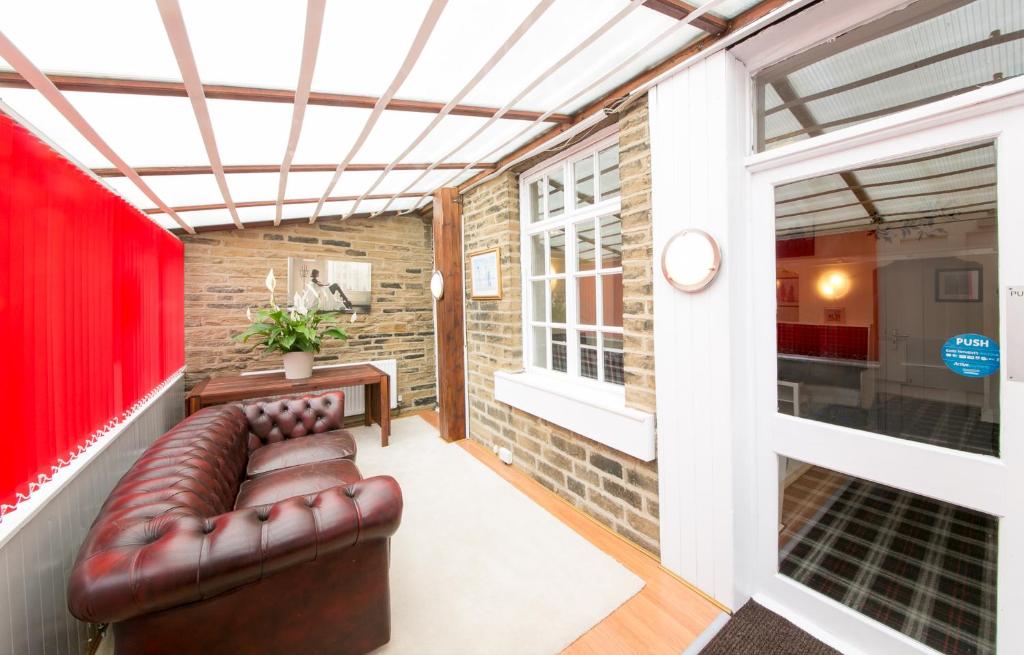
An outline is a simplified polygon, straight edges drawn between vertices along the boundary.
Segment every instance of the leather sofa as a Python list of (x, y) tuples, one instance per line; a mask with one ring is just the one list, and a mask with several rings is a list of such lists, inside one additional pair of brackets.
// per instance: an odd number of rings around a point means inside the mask
[(212, 407), (196, 412), (156, 440), (117, 483), (88, 533), (68, 581), (69, 611), (83, 621), (112, 624), (117, 654), (264, 653), (366, 653), (390, 640), (389, 539), (400, 525), (402, 493), (394, 478), (382, 476), (363, 479), (355, 464), (356, 444), (342, 426), (344, 395), (336, 392), (318, 396)]

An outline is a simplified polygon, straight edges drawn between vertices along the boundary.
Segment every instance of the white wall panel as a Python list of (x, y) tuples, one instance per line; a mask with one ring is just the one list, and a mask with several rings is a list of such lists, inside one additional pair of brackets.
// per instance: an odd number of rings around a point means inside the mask
[[(183, 418), (183, 380), (180, 376), (106, 444), (102, 440), (92, 447), (103, 450), (86, 464), (0, 545), (0, 655), (79, 655), (85, 651), (89, 634), (88, 627), (71, 616), (67, 609), (66, 584), (78, 549), (101, 506), (115, 483), (154, 440)], [(5, 522), (16, 517), (16, 512), (5, 517)], [(37, 494), (47, 493), (44, 485)]]
[[(734, 498), (734, 444), (745, 428), (743, 405), (745, 382), (745, 325), (743, 207), (746, 190), (742, 162), (747, 146), (747, 75), (742, 65), (724, 50), (680, 72), (651, 90), (652, 208), (655, 267), (654, 295), (659, 477), (662, 563), (728, 607), (736, 607), (733, 545)], [(723, 264), (717, 280), (703, 292), (688, 295), (671, 287), (660, 273), (660, 257), (670, 236), (687, 227), (704, 229), (717, 239), (723, 252)]]

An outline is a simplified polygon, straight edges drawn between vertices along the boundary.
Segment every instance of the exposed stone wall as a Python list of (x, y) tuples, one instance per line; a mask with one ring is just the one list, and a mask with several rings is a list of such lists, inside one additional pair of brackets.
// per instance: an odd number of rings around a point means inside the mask
[(230, 337), (246, 327), (245, 307), (267, 304), (269, 298), (263, 282), (271, 266), (278, 281), (275, 301), (286, 305), (288, 257), (316, 257), (372, 263), (372, 295), (370, 314), (358, 316), (356, 323), (342, 323), (351, 338), (346, 342), (330, 341), (316, 358), (317, 363), (397, 359), (398, 389), (402, 406), (433, 406), (436, 397), (432, 299), (427, 285), (432, 268), (431, 221), (417, 216), (398, 217), (355, 218), (342, 222), (335, 219), (311, 225), (303, 223), (264, 228), (230, 229), (181, 237), (185, 245), (185, 323), (187, 386), (211, 375), (281, 367), (280, 355), (258, 358), (251, 345), (234, 343)]
[[(522, 368), (522, 309), (521, 305), (519, 195), (518, 179), (511, 171), (466, 193), (464, 199), (465, 252), (501, 246), (503, 299), (476, 301), (467, 298), (467, 371), (471, 438), (489, 446), (505, 446), (514, 452), (514, 464), (563, 498), (643, 548), (659, 553), (657, 462), (646, 463), (495, 400), (493, 375), (496, 370), (518, 370)], [(652, 269), (652, 243), (650, 217), (650, 164), (646, 97), (630, 107), (620, 119), (620, 173), (622, 184), (624, 295), (624, 339), (627, 405), (646, 411), (654, 412)], [(470, 288), (467, 272), (466, 289)]]

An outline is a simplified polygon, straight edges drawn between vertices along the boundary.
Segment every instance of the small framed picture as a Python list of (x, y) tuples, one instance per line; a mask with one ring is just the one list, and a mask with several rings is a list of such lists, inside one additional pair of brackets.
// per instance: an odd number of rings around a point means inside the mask
[(970, 268), (948, 269), (939, 269), (935, 271), (935, 302), (982, 302), (982, 270), (979, 266)]
[(778, 307), (799, 307), (799, 276), (795, 273), (784, 270), (777, 273), (776, 287)]
[(826, 307), (824, 310), (824, 323), (829, 324), (846, 324), (846, 314), (845, 307)]
[(500, 255), (500, 247), (477, 251), (469, 254), (471, 277), (471, 291), (470, 295), (472, 299), (500, 299), (502, 295)]

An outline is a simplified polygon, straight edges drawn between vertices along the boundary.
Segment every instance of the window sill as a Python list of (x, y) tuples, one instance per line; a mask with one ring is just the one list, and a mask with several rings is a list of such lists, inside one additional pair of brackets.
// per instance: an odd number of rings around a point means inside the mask
[(656, 458), (655, 439), (655, 418), (652, 414), (626, 407), (623, 394), (612, 391), (596, 390), (590, 385), (573, 384), (569, 381), (535, 373), (521, 372), (497, 371), (494, 376), (496, 400), (512, 406), (643, 461), (652, 461)]

